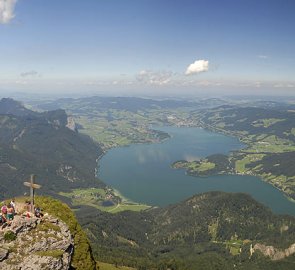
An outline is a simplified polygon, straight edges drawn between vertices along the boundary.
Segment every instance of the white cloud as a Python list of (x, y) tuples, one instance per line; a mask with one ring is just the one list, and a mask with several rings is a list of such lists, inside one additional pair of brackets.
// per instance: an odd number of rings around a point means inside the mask
[(195, 62), (189, 65), (185, 73), (187, 75), (191, 75), (196, 74), (201, 72), (205, 72), (208, 71), (209, 67), (209, 61), (205, 60), (196, 60)]
[(0, 0), (0, 24), (6, 24), (8, 23), (15, 17), (14, 12), (15, 5), (17, 1), (18, 0)]
[(270, 57), (266, 55), (258, 55), (257, 57), (261, 59), (268, 59)]
[(145, 84), (158, 85), (165, 85), (171, 82), (171, 79), (173, 75), (173, 73), (168, 71), (162, 71), (156, 72), (148, 70), (141, 70), (137, 75), (136, 77), (137, 81)]
[(98, 86), (129, 86), (134, 84), (136, 82), (129, 80), (116, 80), (118, 79), (110, 80), (112, 79), (106, 80), (97, 80), (93, 79), (95, 80), (83, 81), (82, 80), (82, 84), (85, 85), (93, 87)]
[(22, 72), (20, 75), (20, 76), (25, 78), (26, 77), (35, 77), (39, 76), (40, 78), (40, 74), (36, 71), (32, 70), (30, 71)]
[(259, 81), (256, 81), (254, 84), (256, 88), (260, 88), (262, 85), (263, 84)]
[(29, 83), (27, 81), (23, 80), (19, 80), (15, 81), (15, 84), (20, 85), (26, 85)]
[(275, 88), (295, 88), (295, 84), (291, 83), (277, 83), (272, 86)]

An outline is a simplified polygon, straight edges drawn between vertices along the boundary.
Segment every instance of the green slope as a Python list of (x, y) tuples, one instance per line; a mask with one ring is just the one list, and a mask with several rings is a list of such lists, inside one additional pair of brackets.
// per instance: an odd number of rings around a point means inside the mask
[(0, 198), (9, 197), (22, 194), (29, 191), (23, 185), (23, 181), (28, 179), (31, 173), (38, 175), (36, 181), (43, 186), (39, 193), (53, 194), (63, 191), (70, 191), (72, 188), (101, 187), (105, 185), (95, 178), (95, 170), (97, 166), (96, 160), (98, 156), (102, 154), (102, 149), (88, 137), (71, 130), (65, 126), (67, 122), (67, 116), (63, 110), (41, 113), (34, 112), (24, 109), (24, 114), (20, 115), (20, 105), (16, 102), (10, 100), (10, 109), (7, 110), (7, 102), (0, 101), (0, 112), (4, 113), (8, 111), (9, 114), (0, 114)]
[(96, 268), (96, 264), (92, 254), (92, 251), (89, 242), (85, 233), (82, 229), (76, 218), (74, 214), (69, 207), (65, 204), (59, 201), (49, 197), (39, 196), (36, 199), (36, 203), (43, 211), (48, 213), (62, 220), (68, 225), (72, 235), (74, 239), (74, 252), (71, 265), (73, 269), (80, 270), (84, 270), (86, 269), (93, 270)]
[(291, 217), (274, 215), (269, 209), (255, 201), (249, 196), (245, 194), (234, 194), (219, 192), (212, 192), (194, 196), (180, 203), (163, 208), (158, 208), (137, 213), (128, 211), (116, 214), (111, 214), (88, 208), (81, 209), (77, 214), (80, 221), (90, 238), (96, 258), (102, 261), (126, 265), (143, 269), (165, 269), (169, 267), (173, 269), (233, 269), (235, 264), (239, 270), (249, 266), (258, 269), (276, 269), (277, 264), (283, 269), (287, 269), (295, 263), (294, 255), (278, 262), (273, 262), (258, 251), (251, 256), (250, 251), (250, 246), (259, 243), (273, 246), (279, 249), (285, 249), (295, 242), (295, 219)]

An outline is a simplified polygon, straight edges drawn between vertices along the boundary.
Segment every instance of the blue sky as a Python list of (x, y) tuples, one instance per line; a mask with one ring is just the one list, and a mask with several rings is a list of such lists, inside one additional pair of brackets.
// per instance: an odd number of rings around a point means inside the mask
[(193, 0), (103, 0), (0, 0), (0, 91), (57, 92), (78, 92), (155, 94), (168, 95), (183, 93), (251, 94), (255, 93), (264, 94), (291, 95), (295, 94), (295, 0), (235, 0), (227, 1)]

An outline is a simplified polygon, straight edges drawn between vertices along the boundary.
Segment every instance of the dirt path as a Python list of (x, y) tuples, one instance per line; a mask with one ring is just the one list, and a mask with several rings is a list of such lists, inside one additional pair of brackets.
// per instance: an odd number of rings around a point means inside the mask
[(121, 206), (120, 204), (116, 204), (118, 205), (114, 208), (108, 211), (109, 212), (111, 212), (115, 210)]

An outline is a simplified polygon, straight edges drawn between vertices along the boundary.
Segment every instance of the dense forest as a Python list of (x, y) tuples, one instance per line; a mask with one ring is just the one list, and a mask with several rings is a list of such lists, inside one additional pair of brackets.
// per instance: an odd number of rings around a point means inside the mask
[[(245, 132), (245, 134), (271, 134), (290, 139), (295, 142), (295, 136), (290, 132), (294, 126), (295, 118), (295, 114), (288, 110), (279, 110), (275, 108), (261, 108), (248, 106), (246, 107), (225, 105), (219, 107), (198, 111), (195, 115), (207, 124), (213, 127), (221, 127), (221, 123), (223, 124), (223, 128), (229, 131)], [(274, 119), (278, 121), (269, 122), (269, 123), (264, 122), (265, 119)]]
[(246, 269), (250, 267), (254, 269), (288, 269), (295, 261), (294, 255), (278, 262), (273, 262), (258, 251), (250, 256), (250, 246), (260, 242), (281, 249), (285, 249), (295, 242), (295, 219), (288, 216), (276, 216), (267, 208), (255, 201), (250, 196), (243, 194), (233, 194), (218, 192), (212, 192), (194, 196), (180, 203), (163, 208), (158, 208), (140, 212), (127, 211), (116, 214), (111, 214), (88, 208), (83, 208), (78, 211), (79, 220), (91, 239), (94, 253), (97, 259), (110, 262), (119, 265), (127, 265), (143, 269), (194, 269), (233, 269), (234, 265), (239, 269)]
[(261, 172), (274, 174), (275, 175), (285, 175), (290, 177), (294, 177), (295, 173), (295, 168), (294, 164), (295, 156), (295, 152), (287, 152), (285, 153), (275, 153), (271, 155), (264, 156), (261, 161), (257, 161), (247, 165), (245, 165), (249, 168), (257, 168), (257, 166), (262, 164), (264, 164), (258, 168)]

